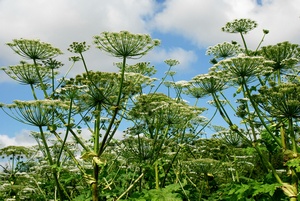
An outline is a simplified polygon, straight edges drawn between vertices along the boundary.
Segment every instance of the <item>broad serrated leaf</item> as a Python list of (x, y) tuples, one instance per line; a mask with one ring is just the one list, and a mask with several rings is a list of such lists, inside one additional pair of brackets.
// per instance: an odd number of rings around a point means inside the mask
[(296, 159), (292, 159), (286, 162), (286, 165), (289, 167), (295, 168), (296, 172), (300, 172), (300, 159), (298, 158), (294, 158)]
[(257, 185), (253, 187), (256, 190), (253, 192), (253, 196), (255, 196), (259, 194), (268, 194), (272, 197), (276, 190), (276, 189), (280, 187), (282, 185), (278, 183), (273, 183), (275, 184), (267, 184)]

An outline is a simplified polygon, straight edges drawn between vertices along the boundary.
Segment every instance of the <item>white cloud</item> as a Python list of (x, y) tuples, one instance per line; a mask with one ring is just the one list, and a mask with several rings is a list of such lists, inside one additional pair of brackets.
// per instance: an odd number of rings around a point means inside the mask
[[(92, 43), (92, 36), (99, 34), (103, 31), (113, 31), (128, 30), (132, 32), (146, 33), (157, 32), (181, 36), (201, 48), (205, 48), (211, 45), (225, 41), (236, 40), (240, 41), (239, 35), (220, 32), (226, 22), (239, 18), (249, 18), (257, 21), (259, 25), (256, 29), (245, 36), (251, 48), (256, 47), (262, 35), (262, 29), (267, 29), (271, 31), (266, 37), (263, 45), (273, 44), (287, 40), (293, 43), (300, 43), (300, 11), (299, 0), (262, 0), (262, 5), (258, 5), (255, 0), (168, 0), (160, 7), (152, 0), (91, 0), (87, 1), (81, 0), (0, 0), (0, 26), (2, 27), (0, 37), (0, 66), (14, 65), (18, 63), (20, 59), (12, 50), (4, 44), (15, 38), (38, 38), (60, 48), (65, 54), (57, 58), (65, 64), (62, 75), (69, 66), (68, 57), (72, 55), (66, 51), (68, 47), (73, 41)], [(142, 59), (162, 65), (163, 61), (167, 59), (177, 59), (181, 63), (175, 68), (181, 73), (191, 69), (192, 65), (197, 62), (198, 54), (184, 46), (170, 48), (163, 46), (155, 49)], [(120, 61), (92, 47), (85, 55), (87, 64), (90, 70), (113, 71), (118, 70), (112, 64)], [(0, 135), (0, 146), (11, 145), (29, 144), (35, 141), (28, 136), (28, 131), (24, 130), (12, 137), (5, 135)], [(71, 77), (84, 71), (82, 64), (78, 63), (71, 72)], [(9, 80), (7, 76), (0, 72), (0, 82)], [(122, 136), (121, 132), (116, 136)]]
[(195, 52), (191, 50), (186, 50), (182, 48), (178, 47), (174, 47), (176, 48), (167, 49), (159, 48), (152, 50), (154, 51), (149, 52), (149, 54), (145, 56), (145, 59), (155, 63), (161, 63), (166, 60), (169, 59), (175, 59), (179, 61), (180, 63), (179, 65), (175, 66), (175, 70), (177, 70), (181, 72), (185, 72), (183, 71), (180, 70), (185, 70), (186, 73), (190, 68), (191, 68), (193, 63), (197, 61), (197, 56)]
[(167, 0), (164, 9), (156, 15), (152, 25), (156, 29), (165, 33), (174, 33), (183, 36), (196, 44), (200, 47), (204, 47), (228, 40), (240, 40), (239, 34), (230, 34), (221, 32), (221, 27), (225, 25), (226, 22), (241, 18), (249, 18), (257, 21), (259, 25), (255, 31), (249, 33), (246, 37), (251, 47), (256, 47), (262, 36), (262, 29), (266, 29), (270, 30), (270, 34), (266, 37), (265, 44), (272, 44), (288, 40), (295, 43), (300, 43), (300, 38), (297, 36), (300, 31), (300, 9), (298, 0), (291, 0), (287, 1), (277, 0), (263, 0), (262, 5), (258, 5), (255, 0), (212, 0), (208, 1), (188, 0), (184, 1), (178, 0)]
[(30, 146), (35, 145), (37, 144), (34, 138), (30, 135), (30, 131), (28, 130), (22, 130), (18, 133), (16, 133), (14, 137), (11, 137), (5, 134), (0, 135), (0, 148), (2, 148), (8, 146)]
[[(17, 133), (16, 133), (14, 137), (9, 136), (5, 134), (0, 134), (0, 149), (7, 146), (30, 146), (37, 145), (37, 143), (34, 138), (30, 135), (31, 132), (32, 131), (24, 129)], [(81, 133), (81, 137), (86, 140), (91, 138), (91, 133), (87, 128), (83, 128)], [(123, 139), (124, 137), (124, 133), (122, 132), (123, 131), (117, 130), (114, 136), (115, 139)], [(73, 135), (69, 134), (68, 139)], [(62, 134), (61, 136), (62, 138), (66, 135)], [(55, 139), (55, 137), (53, 135), (51, 138)], [(104, 130), (100, 133), (104, 134)]]
[[(86, 129), (88, 128), (83, 128), (81, 133), (81, 137), (84, 139), (90, 139), (92, 135), (90, 131), (91, 130)], [(124, 139), (124, 133), (121, 131), (119, 130), (118, 129), (114, 135), (114, 138), (117, 139), (122, 140), (120, 139)], [(103, 137), (103, 136), (105, 133), (105, 131), (103, 130), (101, 130), (102, 137)], [(101, 137), (101, 141), (102, 139)]]
[[(88, 45), (92, 43), (92, 37), (104, 31), (113, 31), (128, 30), (132, 32), (149, 33), (145, 18), (149, 18), (155, 10), (155, 2), (150, 0), (91, 0), (87, 1), (79, 0), (54, 0), (50, 1), (44, 0), (31, 0), (30, 2), (26, 0), (0, 0), (0, 25), (2, 29), (0, 37), (0, 46), (1, 50), (0, 61), (0, 65), (13, 65), (18, 63), (20, 58), (11, 51), (4, 43), (9, 42), (15, 38), (22, 38), (39, 39), (45, 42), (48, 42), (59, 48), (66, 54), (59, 58), (66, 64), (63, 70), (63, 74), (68, 69), (69, 65), (68, 58), (71, 54), (67, 52), (68, 46), (75, 41), (87, 41)], [(87, 54), (87, 59), (92, 58), (88, 64), (91, 69), (95, 70), (112, 71), (116, 70), (112, 65), (114, 59), (105, 55), (94, 49)], [(82, 64), (71, 73), (74, 75), (84, 71)]]

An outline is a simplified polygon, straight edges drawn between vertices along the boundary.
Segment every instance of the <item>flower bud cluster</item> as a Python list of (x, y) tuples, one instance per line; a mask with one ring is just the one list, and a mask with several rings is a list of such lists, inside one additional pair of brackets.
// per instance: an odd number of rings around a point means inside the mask
[(254, 21), (249, 19), (235, 19), (235, 20), (231, 22), (227, 22), (225, 26), (220, 29), (224, 32), (235, 33), (240, 33), (245, 34), (257, 27), (258, 24)]

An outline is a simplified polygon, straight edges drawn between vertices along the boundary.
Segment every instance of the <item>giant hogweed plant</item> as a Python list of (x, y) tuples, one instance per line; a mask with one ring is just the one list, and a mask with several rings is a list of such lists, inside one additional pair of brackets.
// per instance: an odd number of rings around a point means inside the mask
[[(149, 35), (137, 34), (132, 34), (126, 31), (116, 33), (104, 32), (94, 37), (95, 47), (123, 60), (118, 65), (120, 73), (94, 72), (89, 70), (84, 54), (90, 47), (84, 42), (75, 42), (70, 45), (69, 51), (77, 55), (70, 58), (73, 63), (67, 73), (57, 81), (58, 69), (63, 65), (53, 58), (61, 54), (60, 50), (47, 43), (36, 40), (18, 39), (8, 44), (17, 54), (26, 59), (32, 60), (32, 63), (21, 61), (19, 65), (3, 68), (4, 72), (13, 79), (22, 84), (30, 86), (34, 101), (15, 101), (11, 104), (1, 104), (1, 108), (10, 116), (18, 121), (36, 127), (39, 131), (32, 133), (36, 139), (45, 158), (48, 162), (49, 169), (54, 180), (54, 199), (65, 200), (71, 200), (75, 197), (66, 186), (63, 180), (64, 176), (64, 166), (67, 165), (65, 158), (66, 155), (73, 161), (72, 166), (76, 166), (86, 182), (91, 186), (91, 199), (97, 201), (101, 196), (100, 191), (101, 182), (105, 181), (105, 176), (102, 171), (106, 170), (106, 161), (102, 156), (118, 129), (123, 119), (132, 120), (135, 129), (144, 120), (149, 129), (146, 135), (154, 141), (150, 164), (154, 166), (157, 175), (158, 174), (157, 161), (161, 154), (162, 147), (165, 146), (165, 141), (175, 135), (179, 135), (178, 143), (184, 143), (185, 130), (190, 127), (189, 122), (202, 111), (188, 106), (180, 100), (180, 88), (178, 84), (174, 87), (177, 91), (176, 100), (162, 96), (162, 100), (158, 100), (150, 103), (156, 105), (152, 110), (159, 113), (157, 117), (150, 118), (141, 114), (135, 115), (141, 111), (135, 111), (143, 97), (143, 88), (149, 86), (152, 90), (155, 79), (148, 77), (154, 74), (156, 70), (147, 63), (141, 63), (131, 66), (127, 65), (127, 59), (142, 57), (159, 44), (159, 40), (153, 40)], [(72, 78), (68, 78), (68, 73), (77, 61), (82, 62), (85, 73)], [(76, 157), (77, 152), (68, 147), (68, 140), (71, 135), (82, 151), (82, 161)], [(91, 134), (91, 138), (88, 143), (80, 135), (83, 124)], [(145, 96), (146, 99), (159, 97), (156, 92), (163, 82), (165, 77), (149, 97)], [(157, 189), (164, 186), (166, 177), (160, 183), (157, 176), (155, 180)], [(131, 185), (116, 199), (120, 199), (130, 191), (133, 185)], [(136, 183), (145, 175), (144, 169), (140, 169), (140, 176), (136, 178)], [(185, 111), (187, 115), (184, 120), (177, 114)], [(140, 110), (149, 110), (145, 105), (140, 105)], [(177, 62), (169, 60), (170, 68)], [(166, 170), (166, 176), (170, 170), (171, 162)], [(141, 150), (145, 148), (139, 145), (137, 149)], [(85, 166), (88, 162), (92, 162), (91, 166)], [(136, 95), (141, 95), (136, 99), (132, 97)], [(132, 106), (132, 113), (127, 111)], [(42, 90), (42, 98), (38, 90)], [(53, 138), (57, 140), (54, 144)], [(162, 109), (159, 104), (163, 104)]]
[[(259, 157), (267, 172), (271, 172), (275, 180), (279, 184), (272, 187), (277, 188), (281, 188), (285, 195), (291, 200), (297, 200), (298, 195), (299, 167), (299, 156), (298, 135), (297, 131), (299, 118), (299, 66), (298, 65), (300, 57), (299, 51), (300, 49), (299, 45), (286, 42), (279, 43), (275, 45), (260, 47), (265, 36), (269, 31), (263, 30), (264, 35), (256, 50), (250, 50), (247, 46), (245, 35), (257, 26), (257, 22), (247, 19), (241, 19), (228, 22), (222, 29), (222, 31), (233, 33), (239, 33), (242, 39), (243, 47), (235, 42), (231, 43), (225, 42), (208, 48), (207, 54), (215, 56), (212, 60), (213, 65), (209, 70), (208, 74), (204, 74), (196, 76), (190, 81), (192, 87), (187, 91), (201, 91), (205, 94), (210, 95), (213, 99), (213, 104), (217, 109), (222, 117), (228, 125), (231, 131), (238, 135), (242, 140), (255, 149)], [(283, 174), (279, 174), (274, 165), (264, 154), (262, 150), (267, 148), (266, 139), (273, 142), (273, 147), (278, 147), (284, 156), (280, 161), (287, 171)], [(236, 88), (236, 91), (228, 90), (228, 88)], [(273, 195), (275, 191), (271, 190), (269, 195)], [(236, 98), (236, 103), (232, 102)]]

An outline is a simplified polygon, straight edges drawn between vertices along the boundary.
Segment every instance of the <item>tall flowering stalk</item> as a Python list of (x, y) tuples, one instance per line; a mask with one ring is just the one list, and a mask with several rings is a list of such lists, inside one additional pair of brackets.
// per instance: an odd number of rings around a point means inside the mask
[[(134, 157), (137, 161), (141, 174), (144, 170), (145, 166), (152, 166), (155, 172), (155, 188), (158, 189), (165, 187), (166, 179), (172, 166), (174, 165), (178, 155), (184, 144), (189, 142), (187, 136), (191, 136), (191, 139), (198, 138), (200, 134), (196, 131), (197, 126), (204, 124), (205, 120), (200, 118), (200, 114), (206, 109), (190, 106), (183, 101), (176, 98), (174, 99), (163, 94), (159, 93), (151, 94), (143, 94), (135, 97), (136, 101), (134, 106), (129, 113), (129, 117), (134, 121), (134, 126), (128, 128), (127, 133), (129, 137), (123, 142), (126, 146), (131, 147), (136, 156)], [(164, 153), (167, 149), (169, 143), (175, 143), (179, 145), (175, 150), (175, 154), (172, 156), (170, 161), (164, 161), (163, 158)], [(162, 166), (166, 166), (164, 177), (160, 182), (158, 176), (158, 167)], [(137, 142), (138, 146), (134, 147), (129, 144), (133, 141)]]
[[(298, 139), (295, 133), (295, 124), (299, 117), (299, 100), (298, 93), (299, 83), (295, 80), (283, 78), (290, 76), (294, 78), (299, 58), (299, 46), (285, 42), (260, 48), (263, 38), (255, 52), (248, 49), (244, 36), (246, 34), (257, 26), (257, 22), (246, 19), (241, 19), (228, 22), (221, 30), (231, 33), (240, 33), (244, 46), (243, 54), (237, 54), (233, 52), (229, 45), (218, 45), (209, 48), (208, 54), (215, 56), (214, 66), (209, 69), (208, 75), (204, 75), (200, 75), (194, 78), (193, 83), (198, 85), (200, 89), (212, 95), (214, 103), (224, 120), (228, 123), (230, 130), (241, 137), (246, 142), (255, 149), (266, 169), (272, 172), (274, 177), (281, 188), (291, 201), (297, 200), (298, 188), (298, 182), (297, 169), (300, 165), (295, 165), (298, 161)], [(282, 178), (270, 161), (266, 159), (261, 150), (264, 145), (259, 143), (263, 137), (260, 133), (262, 129), (265, 134), (272, 139), (273, 145), (281, 149), (285, 159), (281, 162), (286, 165), (289, 173), (286, 176), (290, 178), (288, 182)], [(223, 89), (217, 90), (217, 80), (225, 80), (229, 86), (234, 86), (238, 88), (232, 97), (243, 96), (237, 99), (238, 103), (237, 110), (230, 104), (236, 116), (242, 118), (241, 122), (248, 132), (252, 134), (252, 137), (246, 135), (239, 126), (233, 123), (233, 119), (222, 103), (220, 97), (226, 98), (223, 93)], [(280, 131), (274, 133), (274, 127), (280, 128)], [(265, 36), (269, 31), (263, 30)], [(215, 76), (215, 78), (210, 80), (209, 76)], [(222, 48), (223, 46), (228, 48)]]
[(3, 111), (13, 118), (20, 122), (33, 126), (37, 127), (39, 129), (39, 133), (42, 143), (45, 148), (46, 157), (52, 169), (53, 178), (57, 187), (60, 199), (63, 200), (66, 198), (70, 199), (65, 189), (61, 184), (58, 178), (58, 171), (56, 166), (55, 168), (55, 163), (48, 144), (44, 130), (44, 127), (48, 127), (51, 122), (55, 122), (59, 119), (53, 116), (53, 109), (62, 111), (61, 115), (63, 115), (63, 111), (69, 107), (61, 101), (51, 100), (45, 100), (23, 101), (19, 101), (15, 100), (13, 104), (6, 105), (2, 104), (0, 106)]
[[(89, 47), (85, 42), (81, 43), (75, 42), (70, 46), (69, 51), (79, 54), (80, 58), (82, 61), (86, 71), (83, 79), (77, 78), (79, 84), (87, 86), (86, 100), (90, 101), (88, 105), (93, 109), (93, 114), (95, 118), (93, 137), (94, 138), (93, 157), (93, 178), (91, 181), (92, 197), (93, 201), (99, 200), (98, 183), (100, 167), (103, 164), (100, 157), (103, 153), (106, 147), (107, 143), (109, 143), (113, 136), (120, 122), (117, 119), (118, 114), (125, 106), (126, 99), (129, 96), (134, 94), (135, 85), (126, 80), (126, 63), (128, 58), (139, 58), (147, 54), (152, 49), (159, 44), (159, 40), (153, 40), (148, 34), (133, 34), (127, 31), (123, 31), (119, 32), (102, 32), (100, 35), (94, 36), (94, 42), (97, 48), (115, 57), (122, 59), (120, 74), (107, 74), (107, 76), (103, 73), (94, 73), (88, 70), (83, 54)], [(101, 142), (100, 141), (100, 134), (102, 118), (100, 112), (105, 108), (111, 115), (109, 122), (107, 126)]]
[(223, 32), (234, 33), (239, 33), (242, 39), (244, 46), (246, 54), (250, 53), (248, 51), (248, 50), (246, 42), (244, 36), (246, 34), (250, 31), (257, 27), (258, 24), (254, 21), (250, 19), (235, 19), (235, 20), (231, 22), (227, 22), (225, 26), (221, 28)]

